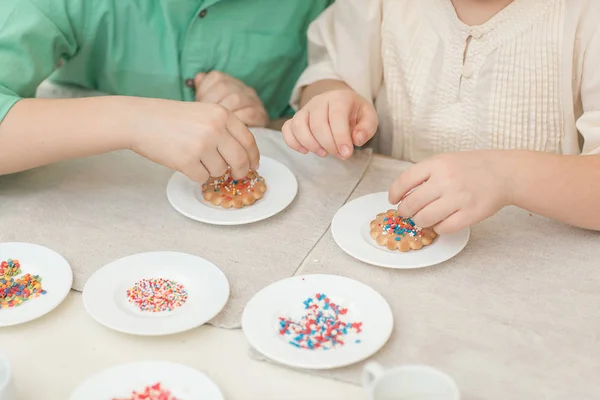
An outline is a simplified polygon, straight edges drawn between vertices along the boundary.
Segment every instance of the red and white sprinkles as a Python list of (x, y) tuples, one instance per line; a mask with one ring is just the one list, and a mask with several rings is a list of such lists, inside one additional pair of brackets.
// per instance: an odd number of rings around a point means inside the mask
[(162, 388), (160, 382), (145, 388), (140, 392), (133, 391), (131, 397), (121, 398), (115, 398), (112, 400), (179, 400), (168, 390)]
[[(337, 348), (344, 346), (350, 336), (356, 336), (362, 332), (362, 322), (346, 322), (341, 319), (347, 314), (348, 310), (334, 303), (324, 294), (316, 294), (315, 298), (309, 298), (303, 302), (306, 313), (298, 322), (288, 318), (280, 317), (279, 322), (280, 328), (278, 333), (282, 336), (289, 337), (289, 343), (295, 347), (312, 350), (327, 350)], [(360, 343), (360, 340), (354, 338), (354, 343)]]
[(136, 283), (134, 286), (127, 290), (128, 301), (136, 305), (141, 311), (156, 312), (172, 311), (181, 306), (186, 302), (188, 295), (184, 286), (174, 281), (162, 278), (154, 278), (150, 279), (143, 279)]

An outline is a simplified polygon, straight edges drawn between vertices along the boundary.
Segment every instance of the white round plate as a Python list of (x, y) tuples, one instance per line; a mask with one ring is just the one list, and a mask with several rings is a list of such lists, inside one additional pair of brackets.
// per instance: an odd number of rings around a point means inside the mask
[[(150, 252), (125, 257), (108, 264), (96, 272), (86, 283), (83, 290), (83, 302), (88, 313), (99, 323), (122, 333), (147, 336), (158, 336), (178, 333), (201, 326), (216, 316), (224, 308), (229, 296), (229, 283), (224, 273), (213, 264), (199, 257), (187, 254), (174, 252)], [(188, 297), (185, 303), (172, 311), (157, 312), (143, 311), (128, 301), (126, 292), (137, 282), (144, 279), (161, 278), (172, 280), (183, 285), (187, 292)]]
[(167, 186), (167, 196), (172, 206), (183, 215), (194, 220), (215, 225), (242, 225), (257, 222), (272, 217), (285, 209), (296, 197), (298, 189), (298, 182), (293, 173), (283, 164), (270, 158), (262, 156), (258, 172), (265, 180), (267, 187), (264, 197), (251, 206), (246, 206), (240, 209), (226, 209), (210, 204), (203, 199), (201, 185), (194, 182), (181, 173), (174, 173)]
[(383, 246), (378, 245), (370, 236), (370, 223), (378, 214), (394, 208), (388, 201), (388, 192), (381, 192), (367, 195), (354, 200), (343, 206), (334, 216), (331, 229), (333, 238), (341, 249), (351, 256), (365, 263), (388, 268), (401, 269), (409, 269), (427, 267), (441, 263), (453, 257), (463, 250), (469, 240), (470, 232), (469, 227), (455, 234), (437, 236), (432, 244), (417, 251), (402, 252), (389, 250)]
[(0, 327), (11, 326), (24, 323), (38, 318), (55, 309), (67, 296), (71, 288), (73, 280), (73, 274), (69, 263), (59, 254), (52, 250), (42, 246), (28, 243), (13, 243), (0, 243), (0, 262), (10, 259), (18, 260), (21, 266), (21, 274), (14, 278), (20, 277), (27, 273), (40, 276), (42, 280), (42, 288), (47, 293), (29, 300), (19, 306), (0, 310)]
[(223, 400), (222, 393), (213, 381), (204, 374), (190, 367), (168, 362), (139, 362), (128, 364), (120, 365), (101, 372), (93, 376), (78, 386), (71, 396), (69, 400), (91, 400), (124, 399), (129, 398), (133, 391), (142, 392), (147, 386), (160, 383), (162, 388), (170, 391), (177, 399)]
[[(366, 359), (378, 351), (388, 340), (393, 329), (393, 317), (391, 309), (383, 297), (377, 292), (364, 284), (345, 277), (330, 275), (306, 275), (292, 277), (272, 284), (263, 289), (252, 298), (245, 308), (242, 318), (242, 329), (251, 346), (264, 356), (280, 364), (302, 369), (330, 369), (350, 365)], [(362, 333), (346, 336), (344, 346), (326, 350), (300, 348), (290, 343), (291, 336), (280, 336), (280, 317), (287, 318), (297, 321), (306, 313), (304, 301), (314, 296), (318, 293), (325, 294), (333, 302), (348, 310), (342, 318), (345, 322), (362, 322)]]

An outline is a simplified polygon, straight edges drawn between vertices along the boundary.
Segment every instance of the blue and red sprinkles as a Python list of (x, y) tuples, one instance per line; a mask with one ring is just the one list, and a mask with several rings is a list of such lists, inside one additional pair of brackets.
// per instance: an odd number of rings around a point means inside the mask
[[(279, 335), (289, 338), (289, 343), (294, 346), (299, 348), (313, 350), (328, 350), (338, 348), (344, 346), (351, 336), (357, 335), (362, 332), (362, 322), (346, 322), (341, 319), (347, 314), (348, 309), (332, 302), (325, 294), (319, 293), (303, 302), (306, 313), (299, 321), (295, 321), (289, 318), (279, 317)], [(360, 340), (354, 339), (354, 343), (360, 343)]]
[(398, 236), (394, 239), (398, 241), (405, 236), (412, 237), (422, 237), (423, 233), (421, 228), (416, 226), (414, 222), (411, 218), (404, 217), (400, 217), (396, 212), (393, 216), (388, 214), (383, 220), (382, 227), (382, 235), (396, 235)]
[(21, 271), (19, 260), (8, 259), (0, 263), (0, 309), (5, 309), (19, 306), (31, 299), (47, 293), (42, 288), (41, 282), (42, 280), (40, 276), (36, 275), (27, 274), (19, 278), (15, 278)]
[(149, 279), (143, 279), (136, 283), (134, 286), (127, 290), (127, 297), (129, 302), (137, 306), (141, 311), (154, 312), (159, 312), (172, 311), (181, 306), (186, 302), (188, 295), (184, 286), (174, 281), (162, 278), (153, 278)]
[(156, 383), (156, 384), (148, 386), (141, 391), (142, 392), (133, 391), (130, 397), (122, 398), (115, 398), (112, 400), (178, 400), (169, 390), (162, 388), (161, 383)]

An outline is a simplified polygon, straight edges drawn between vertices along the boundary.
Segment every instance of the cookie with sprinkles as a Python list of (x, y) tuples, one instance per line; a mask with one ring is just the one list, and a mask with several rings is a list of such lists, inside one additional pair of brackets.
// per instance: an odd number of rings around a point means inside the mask
[(205, 200), (213, 205), (225, 208), (240, 208), (251, 205), (262, 198), (267, 189), (265, 179), (255, 171), (250, 171), (247, 177), (240, 180), (234, 180), (229, 172), (220, 177), (211, 177), (207, 182), (202, 185), (202, 193)]
[(415, 225), (411, 218), (403, 217), (399, 216), (397, 210), (388, 210), (387, 212), (378, 214), (374, 220), (370, 222), (370, 232), (371, 236), (379, 245), (384, 246), (390, 250), (398, 250), (402, 252), (407, 252), (411, 250), (418, 250), (431, 244), (437, 236), (432, 228), (422, 228)]

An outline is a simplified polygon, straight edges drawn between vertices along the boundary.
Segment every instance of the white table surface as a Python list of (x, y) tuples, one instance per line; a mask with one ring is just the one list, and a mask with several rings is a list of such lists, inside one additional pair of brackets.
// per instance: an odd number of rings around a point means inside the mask
[(93, 321), (85, 312), (80, 293), (72, 291), (66, 300), (54, 311), (42, 318), (20, 326), (0, 329), (0, 351), (8, 356), (13, 366), (14, 381), (18, 394), (17, 400), (66, 400), (77, 385), (91, 375), (113, 365), (142, 360), (165, 360), (182, 363), (193, 367), (207, 374), (221, 389), (226, 400), (351, 400), (363, 398), (361, 388), (355, 386), (300, 373), (253, 360), (248, 356), (248, 345), (241, 331), (220, 329), (207, 325), (182, 334), (158, 338), (150, 338), (124, 335), (107, 329)]

